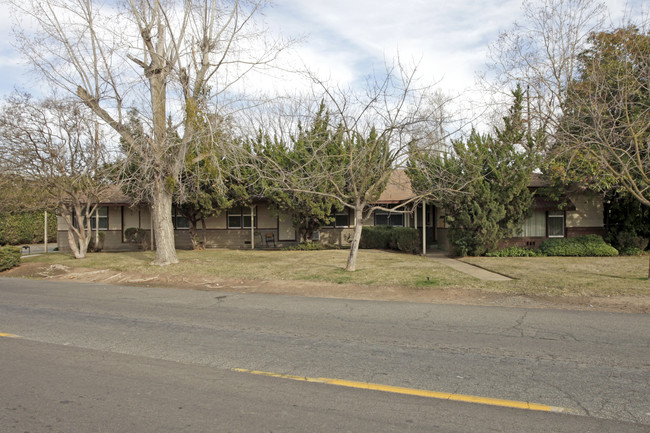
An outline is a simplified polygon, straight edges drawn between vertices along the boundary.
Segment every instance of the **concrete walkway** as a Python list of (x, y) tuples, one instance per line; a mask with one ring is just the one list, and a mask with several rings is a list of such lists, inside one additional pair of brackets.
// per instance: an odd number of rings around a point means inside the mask
[(445, 252), (441, 251), (435, 251), (426, 253), (426, 257), (428, 257), (439, 263), (452, 268), (458, 271), (482, 280), (489, 281), (510, 281), (511, 278), (484, 269), (461, 261), (453, 258), (449, 258)]

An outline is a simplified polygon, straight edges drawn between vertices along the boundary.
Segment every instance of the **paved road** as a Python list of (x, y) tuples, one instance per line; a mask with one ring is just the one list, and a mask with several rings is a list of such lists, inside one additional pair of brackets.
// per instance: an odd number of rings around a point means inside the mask
[[(469, 307), (230, 294), (210, 292), (0, 279), (0, 332), (18, 335), (18, 339), (0, 338), (0, 431), (62, 431), (350, 431), (645, 431), (650, 430), (650, 325), (650, 315)], [(237, 368), (300, 376), (332, 378), (544, 404), (568, 409), (577, 415), (536, 412), (346, 388), (235, 372)]]

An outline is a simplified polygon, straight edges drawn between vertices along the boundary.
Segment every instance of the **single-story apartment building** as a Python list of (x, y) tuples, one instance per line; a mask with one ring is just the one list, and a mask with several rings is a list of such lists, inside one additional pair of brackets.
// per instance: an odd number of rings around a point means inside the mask
[[(290, 215), (275, 212), (266, 200), (260, 199), (253, 202), (251, 206), (235, 206), (205, 220), (207, 248), (265, 248), (289, 246), (299, 241), (298, 233), (292, 224)], [(587, 190), (575, 190), (560, 203), (540, 195), (535, 196), (531, 215), (524, 224), (520, 236), (504, 241), (508, 245), (537, 247), (544, 239), (558, 237), (571, 237), (587, 234), (604, 234), (602, 196)], [(392, 175), (387, 187), (375, 203), (384, 209), (375, 210), (372, 216), (364, 225), (385, 225), (416, 228), (420, 231), (425, 249), (434, 245), (442, 249), (449, 249), (445, 211), (434, 203), (423, 201), (415, 201), (409, 178), (404, 170), (395, 170)], [(152, 245), (153, 239), (150, 207), (141, 205), (133, 205), (131, 200), (117, 188), (112, 188), (107, 191), (98, 208), (98, 218), (92, 217), (92, 225), (104, 233), (103, 251), (123, 251), (136, 250), (137, 246), (128, 240), (125, 233), (130, 227), (144, 230)], [(321, 242), (343, 246), (349, 245), (356, 222), (352, 211), (345, 209), (335, 214), (332, 225), (319, 229), (318, 238)], [(176, 245), (179, 249), (191, 249), (188, 221), (174, 209), (173, 219)], [(67, 240), (67, 225), (64, 218), (58, 217), (58, 242), (60, 251), (69, 251)], [(530, 189), (537, 190), (547, 184), (540, 176), (534, 176)]]

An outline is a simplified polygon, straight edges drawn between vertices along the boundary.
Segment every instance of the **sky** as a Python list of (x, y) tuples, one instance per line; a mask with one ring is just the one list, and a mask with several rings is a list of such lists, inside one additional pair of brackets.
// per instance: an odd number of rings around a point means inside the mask
[[(270, 27), (286, 36), (301, 38), (301, 42), (292, 48), (291, 57), (296, 64), (304, 64), (324, 78), (354, 86), (359, 84), (375, 71), (381, 71), (386, 63), (391, 63), (398, 53), (402, 62), (418, 64), (421, 78), (452, 94), (461, 94), (474, 86), (476, 73), (485, 65), (488, 46), (498, 37), (499, 32), (505, 30), (521, 17), (521, 0), (328, 0), (324, 1), (306, 0), (275, 0), (272, 6), (264, 11)], [(29, 91), (38, 84), (38, 77), (30, 74), (20, 55), (11, 45), (10, 19), (5, 10), (0, 16), (0, 28), (4, 34), (0, 39), (0, 96), (6, 96), (15, 88)], [(606, 0), (612, 21), (619, 21), (626, 9), (640, 9), (643, 0)]]

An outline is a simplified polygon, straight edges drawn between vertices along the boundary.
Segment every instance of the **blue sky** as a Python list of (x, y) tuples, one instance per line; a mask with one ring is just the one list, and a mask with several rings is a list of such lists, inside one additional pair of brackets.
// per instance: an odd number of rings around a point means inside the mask
[[(296, 62), (303, 62), (321, 75), (345, 84), (359, 83), (376, 69), (382, 69), (385, 61), (391, 62), (399, 51), (402, 61), (419, 63), (420, 74), (425, 81), (438, 82), (438, 87), (452, 93), (461, 93), (474, 85), (475, 72), (484, 66), (488, 45), (505, 29), (521, 16), (521, 0), (399, 0), (328, 0), (324, 1), (306, 0), (276, 0), (273, 6), (265, 11), (267, 20), (272, 28), (279, 29), (286, 35), (305, 36), (305, 40), (293, 49)], [(24, 65), (19, 54), (11, 45), (10, 19), (5, 11), (0, 17), (0, 27), (4, 33), (0, 41), (0, 95), (5, 96), (16, 87), (28, 91), (38, 82), (38, 77), (28, 73), (28, 67)], [(619, 21), (626, 6), (638, 9), (642, 1), (607, 0), (613, 22)]]

